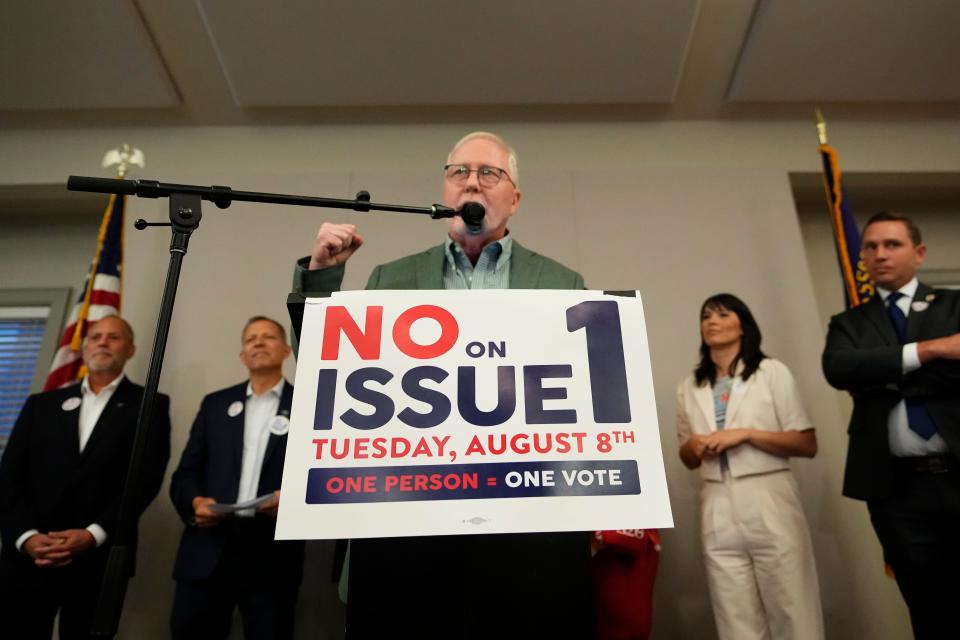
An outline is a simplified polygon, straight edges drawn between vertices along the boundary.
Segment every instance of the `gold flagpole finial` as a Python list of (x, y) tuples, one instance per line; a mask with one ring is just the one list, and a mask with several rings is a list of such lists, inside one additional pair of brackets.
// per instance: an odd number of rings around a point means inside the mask
[(117, 178), (124, 178), (130, 165), (134, 165), (140, 167), (141, 169), (145, 167), (145, 158), (143, 153), (140, 149), (131, 147), (127, 144), (123, 144), (120, 148), (107, 151), (102, 161), (101, 165), (104, 169), (113, 166), (117, 166)]
[(815, 107), (816, 123), (816, 127), (820, 145), (828, 145), (826, 129), (826, 124), (821, 111), (818, 106), (816, 109)]

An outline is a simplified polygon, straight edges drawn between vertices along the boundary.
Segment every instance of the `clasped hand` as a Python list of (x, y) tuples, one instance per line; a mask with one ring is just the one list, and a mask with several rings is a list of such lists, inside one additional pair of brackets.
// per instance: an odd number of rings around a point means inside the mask
[(713, 459), (728, 450), (741, 445), (748, 441), (750, 437), (750, 429), (723, 429), (708, 435), (693, 435), (694, 441), (693, 451), (699, 459)]
[(36, 566), (50, 568), (61, 567), (71, 563), (73, 559), (96, 546), (96, 541), (92, 534), (86, 529), (69, 529), (61, 531), (52, 531), (46, 534), (39, 533), (32, 536), (23, 543), (23, 551), (32, 557)]

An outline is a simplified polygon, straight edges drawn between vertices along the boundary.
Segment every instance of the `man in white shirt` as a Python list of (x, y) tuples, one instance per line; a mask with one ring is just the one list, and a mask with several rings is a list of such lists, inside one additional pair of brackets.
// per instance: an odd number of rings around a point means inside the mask
[[(110, 546), (117, 535), (119, 504), (129, 465), (143, 388), (130, 382), (123, 373), (124, 365), (135, 353), (133, 332), (126, 320), (110, 315), (90, 325), (82, 346), (82, 357), (88, 373), (81, 383), (30, 397), (24, 405), (0, 464), (0, 529), (3, 538), (0, 553), (0, 619), (4, 633), (16, 638), (50, 637), (55, 616), (60, 611), (60, 638), (87, 638)], [(158, 394), (153, 419), (146, 433), (147, 449), (136, 506), (138, 517), (159, 491), (169, 456), (169, 398)]]
[(867, 501), (871, 520), (909, 609), (915, 638), (954, 638), (957, 632), (953, 609), (960, 597), (960, 462), (960, 290), (934, 289), (918, 281), (915, 274), (927, 254), (918, 229), (908, 217), (882, 211), (868, 221), (863, 231), (862, 257), (878, 291), (869, 302), (832, 317), (823, 358), (823, 369), (830, 384), (853, 394), (854, 408), (848, 431), (850, 437), (843, 495)]
[[(171, 480), (170, 497), (186, 525), (173, 572), (177, 585), (171, 620), (172, 635), (176, 640), (190, 638), (216, 639), (228, 636), (234, 608), (239, 608), (246, 638), (283, 639), (292, 637), (295, 605), (302, 574), (303, 541), (273, 541), (293, 388), (282, 376), (282, 364), (291, 353), (283, 326), (271, 319), (258, 315), (247, 322), (243, 330), (240, 359), (250, 374), (247, 381), (207, 395), (203, 400), (178, 467)], [(254, 506), (226, 511), (221, 507), (259, 500)]]

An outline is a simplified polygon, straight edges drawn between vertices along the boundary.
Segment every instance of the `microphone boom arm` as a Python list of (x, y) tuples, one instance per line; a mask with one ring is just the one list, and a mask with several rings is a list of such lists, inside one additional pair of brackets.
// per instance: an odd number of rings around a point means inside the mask
[(214, 203), (219, 208), (226, 209), (235, 201), (241, 201), (287, 205), (294, 205), (369, 211), (374, 210), (428, 215), (433, 219), (452, 217), (458, 213), (452, 208), (437, 204), (426, 207), (421, 207), (370, 202), (370, 194), (361, 190), (355, 199), (342, 199), (242, 191), (236, 191), (227, 186), (206, 186), (163, 183), (153, 180), (142, 180), (114, 179), (80, 176), (69, 176), (67, 188), (74, 191), (109, 193), (149, 198), (169, 197), (173, 194), (189, 194)]

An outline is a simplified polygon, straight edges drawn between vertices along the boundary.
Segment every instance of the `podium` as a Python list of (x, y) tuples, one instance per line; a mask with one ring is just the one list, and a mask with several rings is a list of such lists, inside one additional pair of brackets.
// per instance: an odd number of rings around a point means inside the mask
[(299, 347), (297, 378), (277, 532), (278, 538), (352, 538), (348, 592), (348, 627), (351, 637), (382, 637), (405, 629), (424, 637), (592, 637), (594, 629), (590, 542), (593, 530), (672, 526), (663, 467), (640, 298), (587, 291), (498, 290), (494, 291), (375, 291), (335, 293), (319, 298), (288, 297), (288, 308)]
[(339, 292), (316, 298), (288, 297), (288, 310), (299, 345), (298, 366), (283, 484), (285, 498), (278, 519), (277, 538), (366, 538), (654, 528), (672, 527), (659, 435), (642, 304), (639, 297), (592, 291), (526, 290), (444, 291), (390, 291)]

